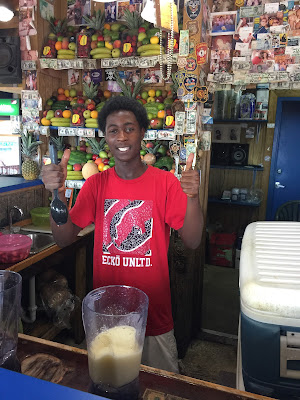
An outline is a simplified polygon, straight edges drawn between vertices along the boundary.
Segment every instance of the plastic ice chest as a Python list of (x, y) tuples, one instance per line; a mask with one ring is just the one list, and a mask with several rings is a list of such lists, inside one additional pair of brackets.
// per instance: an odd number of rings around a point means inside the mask
[(279, 222), (256, 222), (249, 225), (246, 229), (242, 243), (240, 266), (240, 282), (241, 316), (239, 341), (241, 352), (242, 375), (246, 391), (281, 399), (299, 399), (300, 393), (300, 222)]

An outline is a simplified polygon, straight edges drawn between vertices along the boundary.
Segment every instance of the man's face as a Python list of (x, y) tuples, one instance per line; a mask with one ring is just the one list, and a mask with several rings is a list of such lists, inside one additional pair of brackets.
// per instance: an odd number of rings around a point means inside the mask
[(141, 140), (143, 139), (145, 131), (140, 128), (135, 116), (131, 111), (122, 110), (120, 111), (114, 112), (109, 115), (106, 120), (106, 132), (105, 130), (106, 141), (116, 161), (128, 162), (132, 160), (140, 157)]
[(262, 20), (261, 18), (261, 26), (265, 27), (267, 24), (267, 19), (263, 18)]

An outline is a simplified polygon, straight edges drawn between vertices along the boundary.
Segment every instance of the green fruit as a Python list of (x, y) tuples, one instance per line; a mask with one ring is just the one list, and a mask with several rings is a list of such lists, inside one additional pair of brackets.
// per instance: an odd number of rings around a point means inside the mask
[(161, 145), (157, 151), (159, 153), (164, 156), (165, 156), (167, 152), (167, 148), (166, 147), (162, 145), (162, 147)]
[(111, 26), (111, 31), (116, 32), (118, 32), (120, 30), (121, 26), (121, 24), (117, 23), (113, 23)]
[(163, 103), (158, 103), (157, 106), (158, 110), (164, 110), (164, 108), (165, 108)]
[(156, 90), (156, 94), (155, 92), (156, 97), (158, 97), (162, 95), (162, 91), (160, 90)]
[(97, 46), (98, 48), (102, 48), (105, 47), (105, 42), (103, 41), (99, 41), (98, 43), (97, 41)]
[(147, 151), (145, 150), (140, 150), (140, 155), (144, 156), (145, 155), (147, 154)]
[(53, 100), (49, 99), (48, 99), (46, 103), (47, 103), (47, 105), (51, 106), (53, 104)]
[(142, 40), (142, 44), (145, 45), (149, 44), (150, 42), (149, 38), (145, 38)]
[(147, 114), (148, 120), (150, 120), (156, 116), (151, 113), (149, 113)]
[(142, 99), (146, 100), (148, 97), (148, 92), (144, 91), (143, 91), (141, 95)]
[(99, 157), (102, 158), (108, 158), (108, 156), (106, 152), (104, 151), (100, 151), (99, 153)]
[(87, 153), (85, 157), (86, 157), (86, 160), (91, 160), (93, 156), (92, 154), (88, 153)]
[(112, 161), (110, 160), (108, 165), (111, 167), (115, 166), (115, 161), (114, 160)]
[(61, 159), (63, 155), (63, 151), (61, 150), (60, 149), (57, 153), (58, 160), (59, 159)]
[(67, 171), (72, 171), (73, 170), (73, 166), (69, 164), (67, 166)]

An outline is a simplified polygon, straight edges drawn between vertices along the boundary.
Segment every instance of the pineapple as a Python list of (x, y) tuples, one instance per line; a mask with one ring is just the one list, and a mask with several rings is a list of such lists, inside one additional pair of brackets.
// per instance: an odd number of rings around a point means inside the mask
[(144, 84), (143, 82), (143, 78), (140, 78), (133, 88), (133, 91), (131, 86), (127, 86), (120, 77), (118, 72), (115, 72), (114, 74), (116, 81), (120, 87), (124, 96), (129, 97), (136, 98), (137, 95), (141, 90)]
[(56, 37), (61, 36), (65, 36), (67, 28), (67, 21), (66, 19), (58, 20), (56, 18), (52, 17), (50, 17), (49, 21), (52, 34), (54, 34)]
[(92, 150), (92, 153), (96, 155), (99, 155), (100, 151), (105, 151), (105, 147), (106, 142), (105, 138), (102, 138), (99, 143), (96, 138), (86, 138), (86, 141), (90, 146)]
[(54, 145), (56, 147), (58, 159), (60, 159), (62, 158), (65, 145), (64, 142), (64, 138), (61, 136), (57, 137), (51, 137), (51, 141)]
[(55, 44), (58, 36), (64, 36), (66, 32), (67, 24), (67, 23), (66, 19), (60, 20), (55, 19), (54, 17), (50, 17), (49, 22), (51, 31), (48, 36), (44, 45), (42, 53), (42, 57), (51, 58), (56, 58), (56, 51)]
[(32, 132), (28, 132), (27, 136), (23, 131), (21, 134), (21, 150), (23, 158), (22, 169), (22, 176), (27, 180), (34, 180), (38, 178), (39, 174), (39, 167), (36, 161), (32, 159), (37, 153), (38, 146), (43, 142), (35, 140)]
[(87, 97), (88, 103), (91, 103), (93, 99), (93, 102), (97, 96), (98, 92), (98, 84), (94, 84), (94, 82), (89, 83), (91, 84), (85, 83), (83, 83), (83, 92), (86, 97)]
[(122, 33), (122, 56), (135, 56), (137, 52), (138, 29), (143, 22), (143, 20), (140, 15), (136, 12), (131, 12), (127, 9), (125, 9), (124, 12), (125, 25), (128, 27), (128, 30), (124, 30)]
[(105, 20), (105, 13), (102, 13), (101, 10), (99, 10), (95, 12), (93, 16), (83, 16), (84, 21), (87, 23), (88, 28), (91, 28), (95, 30), (98, 34), (103, 32), (102, 31), (104, 26)]

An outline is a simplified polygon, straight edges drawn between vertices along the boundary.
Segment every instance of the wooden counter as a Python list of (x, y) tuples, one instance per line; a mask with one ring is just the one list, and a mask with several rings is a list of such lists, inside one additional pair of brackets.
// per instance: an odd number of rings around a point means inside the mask
[[(271, 399), (267, 397), (249, 393), (203, 381), (145, 366), (141, 366), (140, 377), (141, 399), (146, 400), (233, 400), (248, 400), (246, 399), (266, 400)], [(90, 382), (88, 373), (87, 352), (84, 350), (64, 345), (25, 335), (19, 333), (18, 350), (18, 356), (21, 364), (27, 357), (42, 353), (57, 357), (61, 363), (62, 370), (61, 379), (58, 383), (65, 386), (87, 392)]]

